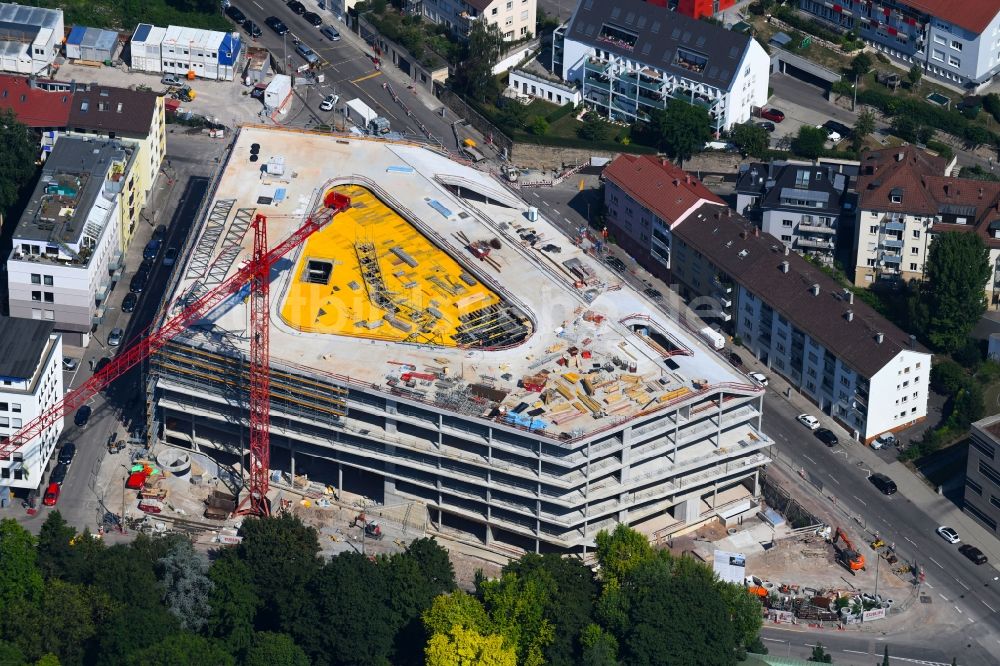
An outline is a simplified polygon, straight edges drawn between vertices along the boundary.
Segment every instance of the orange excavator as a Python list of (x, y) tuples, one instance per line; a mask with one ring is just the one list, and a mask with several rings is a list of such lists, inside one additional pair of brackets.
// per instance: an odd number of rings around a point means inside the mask
[[(844, 530), (838, 526), (833, 538), (832, 544), (837, 551), (837, 559), (842, 564), (854, 575), (859, 571), (865, 570), (865, 557), (856, 549)], [(843, 542), (843, 547), (838, 547), (838, 540)]]

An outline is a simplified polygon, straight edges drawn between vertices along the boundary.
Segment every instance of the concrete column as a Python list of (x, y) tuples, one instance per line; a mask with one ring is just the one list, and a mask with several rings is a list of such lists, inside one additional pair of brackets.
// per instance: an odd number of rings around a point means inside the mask
[(290, 470), (291, 474), (291, 484), (294, 489), (295, 486), (295, 446), (293, 440), (289, 439)]
[(343, 490), (343, 476), (342, 463), (338, 461), (337, 466), (337, 491), (342, 494)]
[(673, 453), (671, 459), (672, 463), (676, 464), (677, 458), (677, 454), (679, 434), (680, 409), (674, 411), (674, 417), (675, 423), (674, 430)]
[(722, 428), (721, 424), (723, 416), (723, 395), (720, 390), (718, 397), (719, 404), (717, 417), (716, 446), (717, 449), (721, 447), (721, 432)]

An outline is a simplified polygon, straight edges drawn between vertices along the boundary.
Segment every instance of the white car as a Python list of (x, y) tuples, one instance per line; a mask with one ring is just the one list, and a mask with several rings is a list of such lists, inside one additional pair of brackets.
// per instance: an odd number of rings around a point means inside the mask
[(69, 357), (63, 357), (62, 364), (64, 371), (71, 371), (75, 370), (78, 366), (78, 362), (76, 359)]
[(820, 427), (820, 423), (817, 418), (809, 414), (801, 414), (796, 417), (796, 420), (811, 430), (815, 430)]
[(334, 109), (336, 105), (339, 101), (339, 95), (331, 94), (326, 96), (323, 100), (320, 105), (320, 109), (323, 111), (330, 111)]
[(945, 526), (939, 526), (936, 531), (939, 535), (951, 544), (955, 544), (960, 542), (960, 538), (957, 532), (952, 528)]
[(817, 128), (824, 130), (827, 134), (827, 139), (835, 144), (840, 142), (843, 138), (841, 134), (837, 130), (828, 128), (818, 124)]
[(762, 373), (758, 372), (752, 372), (748, 374), (748, 377), (756, 383), (763, 387), (768, 386), (768, 380), (766, 376)]
[(897, 440), (894, 434), (889, 431), (878, 436), (871, 444), (871, 448), (877, 450), (887, 447), (893, 446), (897, 444)]

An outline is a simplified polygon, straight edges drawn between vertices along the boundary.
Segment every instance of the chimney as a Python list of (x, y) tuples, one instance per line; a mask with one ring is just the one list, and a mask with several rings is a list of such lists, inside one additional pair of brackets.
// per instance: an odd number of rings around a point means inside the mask
[(786, 244), (784, 247), (784, 256), (788, 256), (790, 253), (790, 249)]
[(690, 185), (691, 183), (691, 176), (688, 174), (686, 174), (685, 181), (686, 179), (686, 184)]
[(854, 314), (853, 310), (847, 310), (845, 316), (848, 322), (852, 322), (854, 318)]
[(884, 340), (884, 333), (880, 332), (877, 332), (875, 336), (876, 341), (878, 344), (882, 344)]
[(674, 186), (679, 186), (680, 180), (675, 178), (673, 181)]
[(818, 296), (820, 292), (820, 286), (818, 283), (814, 283), (810, 288), (811, 293), (815, 296)]
[(853, 292), (849, 291), (848, 292), (848, 303), (853, 305), (854, 301), (854, 296)]
[(903, 161), (905, 158), (905, 153), (903, 152), (898, 152), (896, 156), (896, 161), (899, 162)]
[(760, 228), (755, 226), (754, 229), (754, 236), (759, 238), (760, 234)]
[(910, 346), (911, 348), (915, 348), (916, 344), (916, 336), (912, 334), (909, 336)]
[(789, 262), (787, 261), (782, 261), (780, 265), (780, 268), (781, 272), (787, 274), (789, 271)]
[(981, 199), (983, 198), (984, 190), (981, 186), (979, 189), (978, 198)]
[(741, 230), (739, 235), (741, 239), (746, 239), (748, 235), (748, 234), (746, 230)]

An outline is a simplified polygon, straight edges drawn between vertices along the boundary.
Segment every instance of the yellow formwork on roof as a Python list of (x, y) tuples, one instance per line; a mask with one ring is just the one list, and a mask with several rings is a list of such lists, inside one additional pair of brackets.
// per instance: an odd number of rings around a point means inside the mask
[[(298, 259), (280, 313), (286, 323), (302, 331), (352, 336), (371, 339), (433, 343), (445, 346), (457, 346), (452, 337), (462, 323), (461, 316), (502, 302), (497, 295), (474, 279), (447, 253), (441, 250), (368, 190), (359, 186), (344, 186), (336, 190), (351, 197), (352, 207), (334, 218), (331, 223), (308, 239)], [(360, 264), (361, 258), (374, 255), (377, 263), (376, 273), (381, 280), (373, 281), (371, 268), (363, 274)], [(382, 299), (376, 298), (380, 284)]]

